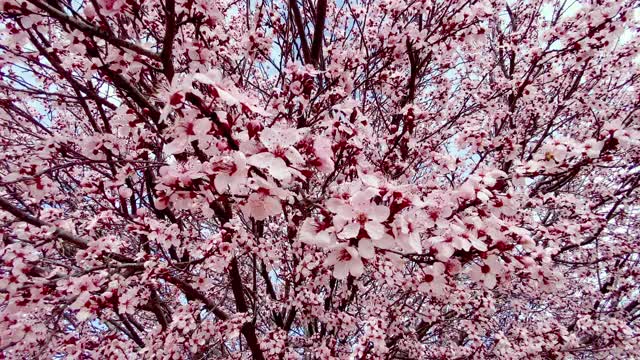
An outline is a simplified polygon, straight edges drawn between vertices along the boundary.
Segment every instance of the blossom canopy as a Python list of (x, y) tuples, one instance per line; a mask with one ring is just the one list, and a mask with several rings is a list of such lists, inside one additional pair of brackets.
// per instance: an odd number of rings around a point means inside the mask
[(640, 5), (637, 0), (309, 0), (0, 0), (0, 359), (627, 359), (640, 355), (640, 36)]

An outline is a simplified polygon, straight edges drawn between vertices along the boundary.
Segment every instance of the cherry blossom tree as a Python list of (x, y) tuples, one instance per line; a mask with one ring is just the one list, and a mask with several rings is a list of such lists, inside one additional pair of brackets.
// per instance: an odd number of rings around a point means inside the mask
[(640, 13), (638, 0), (144, 0), (0, 0), (0, 358), (17, 359), (629, 359), (640, 353), (640, 74), (638, 65)]

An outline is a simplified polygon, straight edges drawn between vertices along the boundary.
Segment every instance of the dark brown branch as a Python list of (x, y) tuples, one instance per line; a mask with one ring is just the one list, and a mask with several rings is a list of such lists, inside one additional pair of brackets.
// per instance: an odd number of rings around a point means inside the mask
[(68, 16), (59, 10), (47, 4), (37, 0), (30, 0), (31, 3), (48, 13), (52, 17), (74, 29), (76, 29), (86, 33), (100, 38), (117, 47), (125, 48), (141, 55), (143, 55), (154, 60), (160, 60), (160, 57), (156, 54), (140, 46), (112, 36), (108, 33), (103, 31), (98, 28), (77, 20), (77, 19)]
[(315, 26), (311, 50), (310, 58), (311, 62), (316, 66), (319, 64), (322, 53), (322, 46), (323, 36), (326, 18), (327, 4), (326, 0), (318, 0), (317, 5)]
[[(249, 310), (244, 294), (244, 288), (239, 270), (237, 259), (235, 258), (231, 260), (230, 269), (230, 277), (232, 289), (236, 303), (237, 312), (245, 313)], [(257, 360), (265, 360), (257, 338), (255, 324), (252, 322), (247, 322), (242, 327), (241, 331), (244, 336), (251, 351), (253, 358)]]
[(308, 43), (306, 37), (304, 29), (304, 25), (303, 23), (301, 14), (296, 0), (290, 0), (290, 7), (293, 14), (293, 19), (297, 29), (299, 36), (303, 55), (303, 59), (305, 64), (311, 63), (311, 55)]
[(58, 228), (47, 223), (22, 211), (6, 200), (0, 197), (0, 208), (10, 213), (20, 220), (39, 227), (52, 227), (54, 230), (54, 235), (72, 244), (81, 249), (87, 249), (89, 245), (87, 241), (65, 230)]
[(160, 56), (162, 61), (164, 72), (169, 82), (171, 82), (174, 76), (175, 72), (172, 59), (172, 51), (176, 28), (175, 0), (166, 0), (165, 8), (166, 16), (166, 27), (162, 51)]
[(226, 320), (230, 317), (225, 311), (221, 309), (202, 293), (183, 280), (173, 276), (167, 277), (167, 281), (175, 285), (188, 296), (193, 298), (199, 300), (204, 303), (207, 309), (214, 313), (215, 316), (222, 320)]
[(145, 344), (131, 324), (122, 314), (118, 313), (117, 314), (117, 315), (120, 320), (124, 325), (128, 331), (128, 332), (129, 337), (141, 348), (145, 348)]

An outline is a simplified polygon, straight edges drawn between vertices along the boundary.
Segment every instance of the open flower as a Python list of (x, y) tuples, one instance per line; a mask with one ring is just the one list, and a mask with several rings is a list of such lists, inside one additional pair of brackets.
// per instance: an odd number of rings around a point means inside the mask
[(187, 209), (194, 205), (194, 199), (198, 196), (196, 192), (189, 190), (185, 190), (182, 188), (192, 186), (194, 182), (207, 176), (202, 171), (202, 164), (197, 161), (188, 161), (190, 162), (179, 164), (173, 164), (159, 168), (159, 184), (155, 187), (158, 195), (155, 203), (156, 209), (161, 210), (166, 208), (171, 204), (173, 208), (180, 209)]
[(336, 240), (335, 233), (335, 229), (328, 218), (323, 221), (310, 217), (305, 220), (301, 226), (299, 233), (299, 239), (304, 243), (324, 247), (335, 244)]
[(248, 160), (249, 164), (258, 168), (265, 169), (276, 179), (284, 181), (289, 181), (293, 175), (300, 177), (304, 177), (299, 171), (289, 166), (285, 160), (288, 160), (290, 165), (295, 166), (303, 165), (304, 160), (298, 151), (292, 146), (301, 138), (297, 129), (283, 129), (265, 128), (260, 135), (260, 141), (265, 147), (267, 151), (258, 153), (251, 156)]
[(173, 139), (171, 142), (165, 145), (164, 150), (169, 155), (177, 154), (183, 152), (190, 143), (195, 140), (205, 141), (207, 137), (207, 134), (211, 128), (211, 121), (206, 118), (196, 118), (196, 113), (192, 116), (188, 116), (174, 126), (172, 135)]
[(462, 228), (463, 224), (458, 225), (452, 224), (451, 229), (453, 230), (454, 242), (454, 247), (457, 249), (461, 249), (465, 251), (469, 251), (471, 247), (481, 251), (487, 251), (487, 245), (483, 241), (479, 239), (477, 231), (473, 228), (471, 230), (467, 227)]
[(517, 214), (517, 210), (512, 199), (512, 195), (508, 194), (504, 196), (497, 196), (493, 199), (487, 203), (488, 208), (490, 209), (491, 213), (497, 216), (503, 215), (509, 217), (513, 216)]
[(328, 138), (319, 136), (314, 139), (313, 147), (315, 156), (313, 163), (321, 172), (327, 174), (331, 173), (334, 169), (334, 163), (332, 159), (333, 152), (331, 146), (331, 142)]
[(473, 281), (479, 282), (481, 281), (484, 285), (486, 287), (490, 289), (494, 288), (497, 282), (496, 275), (500, 274), (504, 268), (502, 264), (499, 261), (498, 257), (494, 255), (489, 255), (485, 260), (484, 258), (482, 265), (474, 264), (470, 267), (468, 271), (469, 275)]
[(272, 216), (275, 216), (281, 214), (283, 210), (281, 201), (286, 201), (290, 198), (290, 193), (277, 187), (274, 183), (259, 178), (249, 180), (248, 186), (255, 191), (250, 194), (246, 202), (242, 207), (243, 212), (247, 215), (252, 217), (256, 220), (264, 220)]
[(343, 244), (337, 245), (326, 260), (325, 265), (334, 267), (333, 276), (338, 279), (345, 279), (349, 274), (356, 278), (361, 276), (364, 271), (364, 266), (362, 258), (369, 259), (373, 258), (375, 254), (372, 242), (369, 240), (361, 240), (359, 243), (357, 248)]
[(162, 190), (166, 187), (191, 186), (194, 180), (203, 178), (206, 176), (202, 171), (202, 164), (196, 160), (195, 160), (179, 164), (175, 163), (170, 165), (162, 166), (159, 170), (160, 180), (161, 186), (157, 187)]
[(221, 194), (228, 192), (232, 194), (237, 194), (241, 193), (244, 186), (247, 182), (248, 166), (247, 168), (246, 159), (243, 153), (239, 152), (236, 152), (231, 156), (226, 157), (217, 162), (205, 164), (203, 167), (206, 173), (211, 175), (215, 175), (214, 184), (217, 192)]
[(251, 194), (247, 200), (246, 204), (243, 207), (243, 211), (256, 220), (264, 220), (272, 216), (279, 215), (282, 211), (282, 206), (279, 199), (276, 197), (271, 195), (267, 188)]
[(483, 241), (479, 239), (477, 233), (472, 227), (466, 229), (461, 222), (457, 224), (451, 224), (446, 228), (437, 230), (438, 236), (431, 237), (429, 240), (430, 244), (431, 242), (430, 251), (438, 261), (445, 262), (451, 257), (456, 250), (460, 250), (468, 252), (472, 247), (481, 251), (487, 251), (487, 246)]
[(442, 295), (444, 292), (444, 288), (446, 284), (445, 278), (444, 276), (445, 266), (442, 262), (437, 262), (432, 265), (428, 267), (424, 270), (424, 275), (420, 284), (418, 290), (423, 293), (429, 293), (438, 296)]
[(422, 253), (422, 247), (420, 235), (417, 229), (417, 221), (419, 220), (416, 212), (405, 215), (396, 217), (395, 221), (393, 223), (393, 233), (397, 242), (405, 253)]
[(340, 199), (333, 198), (326, 202), (329, 210), (336, 214), (333, 219), (334, 225), (339, 231), (339, 238), (346, 239), (357, 237), (361, 229), (365, 230), (371, 239), (381, 239), (384, 235), (386, 231), (382, 222), (386, 221), (389, 216), (390, 212), (388, 207), (374, 204), (369, 200), (377, 193), (374, 191), (367, 190), (360, 191), (353, 196), (348, 203)]

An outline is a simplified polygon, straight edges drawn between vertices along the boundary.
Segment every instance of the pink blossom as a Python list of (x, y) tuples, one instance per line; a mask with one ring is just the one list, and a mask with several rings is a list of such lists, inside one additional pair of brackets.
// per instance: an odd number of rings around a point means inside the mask
[(299, 237), (302, 242), (322, 247), (327, 247), (336, 243), (335, 229), (330, 222), (324, 221), (319, 221), (316, 219), (311, 217), (304, 220), (300, 228)]
[[(281, 129), (267, 128), (261, 131), (260, 138), (261, 142), (265, 147), (267, 151), (255, 154), (248, 158), (248, 163), (253, 166), (260, 168), (267, 169), (270, 175), (279, 180), (288, 181), (295, 175), (302, 178), (302, 174), (293, 167), (302, 165), (304, 161), (301, 155), (293, 146), (301, 137), (296, 130), (290, 129)], [(289, 165), (284, 161), (288, 161)]]
[(229, 192), (233, 194), (240, 194), (247, 182), (247, 177), (248, 169), (245, 156), (240, 152), (235, 152), (232, 156), (224, 158), (217, 162), (203, 165), (205, 172), (215, 176), (214, 184), (216, 189), (219, 193)]
[(336, 359), (634, 359), (640, 354), (640, 297), (637, 284), (640, 241), (640, 109), (638, 65), (640, 19), (637, 0), (555, 1), (277, 1), (2, 0), (0, 8), (0, 358), (17, 359)]
[(496, 276), (500, 274), (504, 268), (502, 264), (499, 261), (498, 257), (494, 255), (489, 255), (487, 258), (482, 260), (481, 265), (475, 264), (475, 263), (470, 266), (468, 270), (468, 273), (473, 281), (479, 282), (483, 283), (486, 288), (493, 289), (496, 285), (497, 281)]
[(366, 259), (371, 259), (375, 255), (373, 245), (370, 240), (361, 240), (359, 243), (357, 248), (341, 244), (334, 247), (325, 262), (326, 266), (333, 266), (333, 276), (338, 279), (345, 279), (349, 274), (354, 277), (358, 278), (363, 274), (364, 270), (363, 258)]
[(437, 262), (427, 268), (423, 272), (422, 281), (420, 282), (419, 289), (420, 292), (434, 294), (432, 295), (439, 296), (443, 295), (446, 284), (444, 270), (445, 272), (445, 267), (443, 263)]
[(170, 155), (179, 153), (185, 150), (193, 140), (206, 140), (206, 136), (211, 127), (211, 120), (204, 118), (192, 118), (182, 121), (174, 126), (172, 135), (174, 139), (164, 147), (165, 152)]
[(376, 193), (371, 190), (358, 191), (348, 202), (334, 198), (327, 201), (327, 208), (334, 213), (333, 221), (340, 238), (347, 239), (357, 237), (363, 228), (371, 239), (380, 239), (384, 236), (386, 229), (382, 222), (386, 221), (389, 215), (389, 210), (386, 206), (372, 204), (371, 199)]

